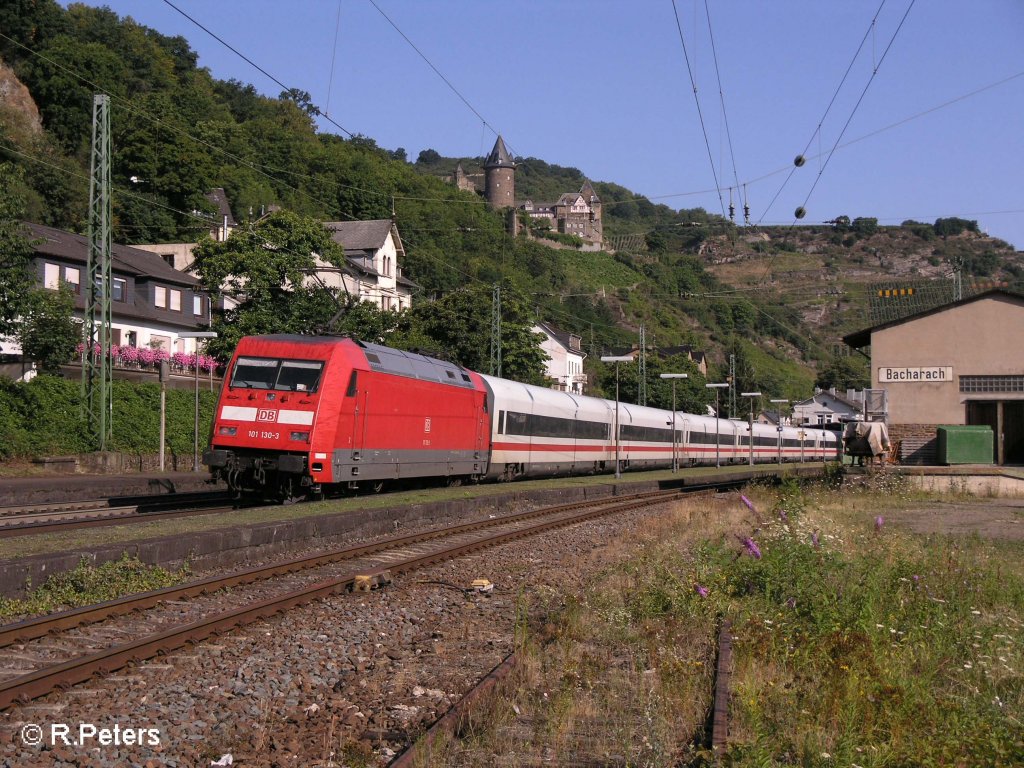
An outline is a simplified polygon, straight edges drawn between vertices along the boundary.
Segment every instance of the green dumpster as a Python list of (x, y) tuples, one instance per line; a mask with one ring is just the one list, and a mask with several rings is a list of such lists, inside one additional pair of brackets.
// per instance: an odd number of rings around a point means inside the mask
[(992, 428), (986, 425), (974, 426), (944, 425), (937, 428), (937, 463), (941, 465), (964, 464), (992, 464), (994, 443)]

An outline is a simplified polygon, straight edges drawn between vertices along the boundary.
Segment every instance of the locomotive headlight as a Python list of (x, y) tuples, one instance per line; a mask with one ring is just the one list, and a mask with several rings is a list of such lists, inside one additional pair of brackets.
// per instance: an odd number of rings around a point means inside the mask
[(237, 433), (237, 427), (233, 426), (220, 426), (218, 430), (218, 435), (229, 436), (235, 436)]
[(309, 440), (309, 431), (303, 432), (294, 431), (290, 433), (290, 439), (294, 441), (301, 441), (305, 442)]

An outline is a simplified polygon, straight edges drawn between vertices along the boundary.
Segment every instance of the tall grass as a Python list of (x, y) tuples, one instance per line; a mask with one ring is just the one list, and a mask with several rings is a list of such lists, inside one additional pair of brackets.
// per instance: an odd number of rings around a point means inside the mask
[(527, 664), (519, 689), (510, 695), (503, 728), (449, 764), (477, 765), (468, 753), (516, 756), (504, 765), (526, 760), (661, 766), (711, 764), (704, 719), (710, 707), (717, 620), (730, 616), (734, 635), (730, 743), (720, 763), (729, 766), (848, 766), (852, 768), (903, 766), (1010, 766), (1024, 764), (1024, 574), (1021, 543), (916, 535), (898, 530), (886, 516), (925, 499), (888, 477), (879, 486), (849, 494), (788, 484), (779, 489), (750, 489), (751, 510), (737, 502), (700, 509), (685, 501), (675, 512), (614, 548), (612, 560), (586, 590), (566, 600), (560, 614), (530, 610), (532, 635), (524, 632)]
[(791, 491), (764, 501), (774, 506), (756, 533), (762, 554), (759, 559), (735, 554), (735, 547), (717, 546), (700, 549), (696, 567), (709, 573), (708, 601), (735, 618), (733, 724), (726, 765), (878, 766), (941, 765), (981, 766), (1020, 765), (1024, 759), (1024, 688), (1021, 622), (1024, 605), (1024, 584), (1015, 565), (1004, 561), (1011, 553), (978, 540), (912, 536), (886, 524), (884, 512), (893, 502), (892, 491), (869, 500), (872, 512), (848, 513), (840, 505), (828, 514)]

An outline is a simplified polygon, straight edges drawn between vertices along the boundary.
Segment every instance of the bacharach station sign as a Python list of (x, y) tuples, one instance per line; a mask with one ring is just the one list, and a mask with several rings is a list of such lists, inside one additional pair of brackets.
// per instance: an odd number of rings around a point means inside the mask
[(953, 381), (952, 366), (916, 367), (889, 367), (883, 366), (878, 368), (878, 383), (898, 383), (903, 382), (926, 383), (944, 383)]

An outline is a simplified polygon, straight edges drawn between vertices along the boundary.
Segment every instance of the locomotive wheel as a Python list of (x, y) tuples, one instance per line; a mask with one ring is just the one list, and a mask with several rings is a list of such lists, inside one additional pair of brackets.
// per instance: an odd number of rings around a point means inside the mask
[(454, 476), (447, 478), (447, 487), (461, 487), (463, 483), (463, 477), (458, 477)]

